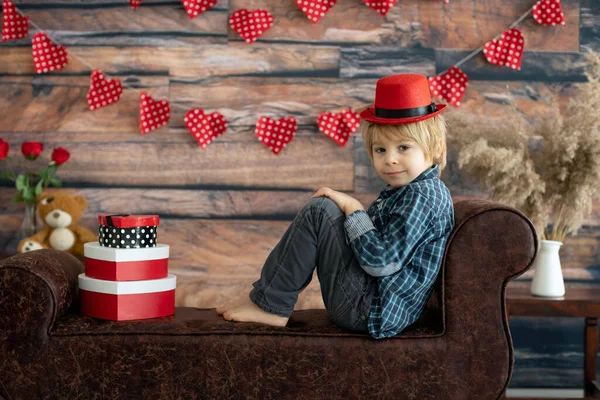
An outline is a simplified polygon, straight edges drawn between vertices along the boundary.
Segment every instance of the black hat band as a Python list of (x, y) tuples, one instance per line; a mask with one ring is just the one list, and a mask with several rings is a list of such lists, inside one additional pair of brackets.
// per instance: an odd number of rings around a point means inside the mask
[(430, 114), (436, 112), (437, 108), (433, 102), (430, 105), (412, 108), (402, 109), (392, 109), (374, 108), (375, 116), (382, 118), (392, 119), (401, 118), (408, 118), (422, 116)]

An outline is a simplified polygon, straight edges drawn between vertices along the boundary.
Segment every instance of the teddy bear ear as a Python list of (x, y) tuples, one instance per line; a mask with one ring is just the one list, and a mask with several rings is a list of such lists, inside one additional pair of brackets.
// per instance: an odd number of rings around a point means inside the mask
[(82, 208), (86, 208), (87, 207), (87, 203), (86, 199), (82, 196), (75, 196), (75, 200), (80, 204)]

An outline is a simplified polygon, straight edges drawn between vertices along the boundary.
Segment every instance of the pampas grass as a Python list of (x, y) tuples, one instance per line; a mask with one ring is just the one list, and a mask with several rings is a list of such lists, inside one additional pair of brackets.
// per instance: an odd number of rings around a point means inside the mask
[(473, 175), (489, 189), (492, 199), (518, 208), (532, 220), (541, 239), (563, 242), (568, 234), (575, 234), (582, 224), (584, 216), (591, 212), (593, 197), (600, 193), (600, 58), (596, 52), (588, 51), (585, 56), (587, 61), (586, 74), (588, 82), (575, 85), (575, 91), (562, 115), (556, 102), (538, 124), (531, 128), (513, 104), (510, 116), (493, 126), (484, 126), (464, 115), (456, 113), (448, 120), (451, 131), (456, 132), (454, 143), (460, 147), (458, 166)]

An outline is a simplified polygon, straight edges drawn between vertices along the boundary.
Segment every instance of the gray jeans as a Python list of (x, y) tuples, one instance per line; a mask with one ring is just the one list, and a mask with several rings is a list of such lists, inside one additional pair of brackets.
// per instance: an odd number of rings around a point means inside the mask
[(311, 281), (316, 267), (325, 306), (332, 321), (339, 327), (356, 332), (368, 333), (368, 318), (371, 302), (376, 290), (376, 278), (369, 275), (360, 267), (352, 250), (346, 242), (344, 224), (346, 217), (335, 203), (330, 198), (320, 197), (309, 201), (297, 215), (279, 242), (269, 255), (262, 269), (260, 279), (253, 283), (253, 288), (249, 295), (251, 300), (262, 309), (268, 312), (286, 317), (291, 315), (299, 294)]

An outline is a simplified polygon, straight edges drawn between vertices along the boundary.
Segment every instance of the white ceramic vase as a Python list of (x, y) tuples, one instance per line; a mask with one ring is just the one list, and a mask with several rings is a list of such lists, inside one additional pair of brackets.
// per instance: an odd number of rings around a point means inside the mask
[(563, 243), (558, 241), (545, 240), (541, 240), (539, 251), (534, 261), (533, 267), (534, 269), (534, 275), (531, 287), (531, 294), (535, 296), (548, 297), (562, 297), (565, 293), (565, 289), (559, 254), (559, 250)]

